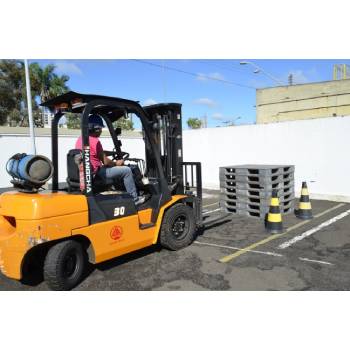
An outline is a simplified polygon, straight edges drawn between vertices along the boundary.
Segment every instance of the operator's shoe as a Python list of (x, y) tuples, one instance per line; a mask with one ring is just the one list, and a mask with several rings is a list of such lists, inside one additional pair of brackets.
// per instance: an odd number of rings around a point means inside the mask
[(135, 200), (135, 204), (136, 206), (144, 203), (146, 199), (145, 196), (140, 196)]

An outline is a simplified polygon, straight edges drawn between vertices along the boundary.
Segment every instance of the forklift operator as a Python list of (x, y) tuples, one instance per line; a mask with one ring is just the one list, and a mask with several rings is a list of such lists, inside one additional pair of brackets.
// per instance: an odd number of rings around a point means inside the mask
[[(122, 179), (126, 190), (133, 198), (136, 205), (143, 203), (146, 199), (143, 197), (138, 197), (134, 179), (131, 168), (124, 165), (124, 159), (113, 161), (106, 156), (99, 138), (102, 132), (104, 125), (101, 117), (97, 115), (89, 115), (89, 125), (88, 123), (89, 131), (90, 157), (91, 166), (94, 177), (97, 173), (106, 185), (110, 185), (114, 183), (118, 180)], [(82, 150), (82, 137), (80, 136), (76, 142), (75, 148)]]

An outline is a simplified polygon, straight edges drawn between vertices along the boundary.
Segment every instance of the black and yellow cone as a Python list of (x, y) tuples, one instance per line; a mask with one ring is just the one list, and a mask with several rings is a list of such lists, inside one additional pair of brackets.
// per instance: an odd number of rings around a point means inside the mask
[(265, 226), (266, 230), (270, 233), (281, 233), (283, 230), (282, 218), (279, 205), (278, 193), (277, 190), (273, 190), (270, 205), (269, 210), (265, 224)]
[(297, 218), (303, 219), (305, 220), (313, 218), (312, 213), (312, 209), (308, 190), (306, 181), (302, 183), (302, 187), (301, 194), (299, 204), (299, 208), (295, 210), (295, 214)]

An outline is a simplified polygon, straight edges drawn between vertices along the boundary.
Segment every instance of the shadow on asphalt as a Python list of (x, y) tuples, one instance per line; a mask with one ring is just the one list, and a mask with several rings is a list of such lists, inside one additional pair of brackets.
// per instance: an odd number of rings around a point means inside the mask
[[(158, 244), (133, 252), (127, 254), (95, 265), (90, 263), (88, 264), (82, 281), (84, 281), (94, 270), (105, 271), (144, 257), (153, 253), (161, 251), (163, 248)], [(33, 250), (31, 255), (26, 256), (27, 261), (24, 265), (25, 269), (21, 283), (30, 286), (36, 286), (40, 284), (44, 281), (43, 268), (46, 253), (41, 254), (37, 251)], [(225, 224), (231, 221), (231, 219), (226, 219), (220, 222), (214, 223), (205, 227), (202, 227), (197, 230), (196, 238), (204, 234), (206, 230), (215, 228)]]
[[(160, 243), (152, 246), (148, 247), (142, 249), (122, 256), (94, 265), (90, 263), (89, 270), (90, 268), (89, 274), (91, 273), (96, 269), (101, 271), (105, 271), (122, 265), (146, 256), (151, 254), (155, 252), (158, 252), (165, 248), (160, 247)], [(213, 224), (206, 227), (199, 228), (197, 231), (196, 238), (204, 234), (205, 230), (214, 228), (222, 225), (227, 223), (231, 221), (231, 219), (226, 219), (224, 220)]]
[[(134, 260), (141, 258), (153, 253), (162, 249), (159, 245), (148, 247), (135, 252), (130, 253), (95, 265), (88, 262), (82, 282), (95, 270), (105, 271), (122, 265)], [(43, 267), (45, 256), (38, 258), (37, 254), (35, 260), (31, 259), (25, 266), (25, 270), (21, 282), (22, 284), (34, 287), (40, 284), (44, 281), (43, 271)]]
[(125, 255), (106, 261), (95, 265), (91, 264), (91, 272), (96, 269), (103, 271), (108, 270), (115, 267), (120, 266), (131, 261), (133, 261), (151, 254), (158, 251), (158, 252), (162, 250), (162, 249), (158, 244), (153, 246), (147, 247), (137, 251), (129, 253)]
[(201, 227), (197, 232), (197, 236), (200, 236), (204, 234), (206, 230), (207, 230), (222, 226), (223, 225), (232, 221), (232, 219), (224, 219), (223, 221), (217, 222), (204, 227)]

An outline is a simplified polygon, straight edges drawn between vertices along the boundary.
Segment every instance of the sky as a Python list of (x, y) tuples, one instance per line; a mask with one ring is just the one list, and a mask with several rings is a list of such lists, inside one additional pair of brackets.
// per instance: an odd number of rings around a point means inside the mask
[[(350, 65), (350, 60), (315, 60), (311, 59), (291, 60), (274, 60), (270, 59), (258, 60), (242, 58), (229, 60), (209, 60), (203, 59), (189, 60), (185, 59), (169, 60), (156, 59), (124, 60), (30, 60), (30, 62), (37, 62), (42, 65), (55, 64), (57, 74), (67, 74), (70, 78), (68, 82), (69, 89), (81, 93), (98, 94), (119, 97), (138, 101), (143, 105), (167, 102), (176, 102), (182, 104), (183, 127), (187, 128), (187, 119), (207, 117), (208, 127), (226, 126), (229, 122), (238, 125), (255, 123), (256, 118), (255, 97), (257, 88), (262, 88), (288, 84), (288, 77), (291, 73), (295, 84), (325, 81), (333, 79), (333, 65), (344, 63)], [(137, 121), (134, 127), (139, 128)], [(250, 63), (242, 65), (242, 61)]]

